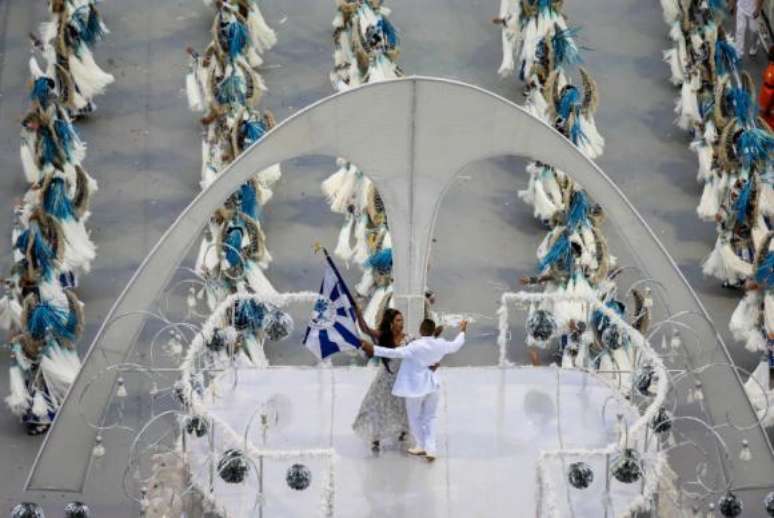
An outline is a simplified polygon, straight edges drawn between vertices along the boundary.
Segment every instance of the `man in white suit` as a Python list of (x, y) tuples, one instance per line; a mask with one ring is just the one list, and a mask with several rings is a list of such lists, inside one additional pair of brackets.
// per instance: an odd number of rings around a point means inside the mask
[(408, 451), (413, 455), (424, 456), (429, 462), (436, 459), (436, 446), (435, 431), (440, 381), (434, 369), (444, 356), (457, 352), (465, 344), (465, 334), (468, 322), (463, 320), (460, 324), (460, 333), (452, 342), (434, 336), (436, 329), (435, 323), (429, 319), (425, 319), (420, 326), (421, 338), (410, 342), (406, 347), (390, 348), (375, 346), (367, 342), (363, 342), (363, 348), (368, 355), (386, 358), (398, 358), (402, 360), (392, 391), (393, 396), (405, 398), (410, 429), (415, 441), (415, 446)]

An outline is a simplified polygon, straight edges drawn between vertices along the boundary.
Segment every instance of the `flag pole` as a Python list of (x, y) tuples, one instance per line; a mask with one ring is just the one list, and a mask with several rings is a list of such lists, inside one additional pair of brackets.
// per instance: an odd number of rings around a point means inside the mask
[(329, 254), (326, 248), (317, 241), (313, 246), (315, 253), (323, 252), (327, 262), (331, 267), (335, 274), (342, 288), (345, 295), (348, 299), (353, 307), (353, 308), (357, 309), (359, 307), (356, 303), (347, 285)]

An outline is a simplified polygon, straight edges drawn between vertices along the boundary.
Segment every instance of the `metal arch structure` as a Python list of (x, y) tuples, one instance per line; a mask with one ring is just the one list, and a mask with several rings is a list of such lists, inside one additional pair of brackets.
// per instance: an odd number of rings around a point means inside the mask
[[(110, 400), (117, 372), (104, 373), (106, 367), (126, 361), (144, 324), (140, 319), (115, 317), (145, 310), (160, 294), (214, 212), (228, 196), (256, 172), (277, 163), (308, 154), (345, 157), (370, 175), (383, 198), (392, 230), (396, 305), (407, 315), (409, 329), (415, 327), (422, 315), (426, 276), (434, 225), (441, 202), (458, 173), (469, 163), (496, 156), (515, 155), (550, 164), (570, 173), (624, 230), (622, 236), (632, 250), (636, 265), (668, 287), (671, 307), (695, 312), (708, 318), (705, 309), (659, 240), (616, 185), (592, 162), (558, 132), (508, 100), (474, 86), (444, 79), (412, 77), (366, 85), (316, 102), (278, 125), (236, 160), (184, 210), (144, 260), (108, 314), (85, 357), (83, 365), (42, 446), (27, 481), (27, 490), (82, 492), (87, 479), (96, 432), (87, 424), (98, 422)], [(717, 372), (703, 380), (707, 406), (716, 422), (754, 423), (757, 419), (736, 372)], [(756, 455), (743, 466), (730, 466), (736, 486), (759, 485), (774, 469), (774, 455), (764, 431), (759, 427), (741, 433), (728, 426), (722, 433), (729, 444), (740, 444), (745, 437)], [(730, 360), (718, 333), (706, 326), (700, 337), (703, 344), (715, 344), (726, 359)], [(101, 372), (97, 387), (92, 387), (79, 409), (78, 394)], [(698, 358), (700, 344), (685, 340), (689, 357)]]

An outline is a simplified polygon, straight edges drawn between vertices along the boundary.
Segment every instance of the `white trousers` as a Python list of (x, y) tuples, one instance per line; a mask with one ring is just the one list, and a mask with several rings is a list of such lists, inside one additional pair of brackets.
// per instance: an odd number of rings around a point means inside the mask
[(748, 47), (747, 42), (750, 41), (749, 49), (757, 51), (758, 47), (758, 21), (751, 15), (744, 13), (741, 9), (737, 9), (736, 16), (736, 24), (735, 45), (740, 59), (743, 58)]
[(439, 398), (437, 390), (423, 397), (411, 398), (406, 398), (406, 407), (410, 429), (416, 445), (430, 455), (436, 455), (436, 435), (435, 437), (437, 416), (436, 416)]

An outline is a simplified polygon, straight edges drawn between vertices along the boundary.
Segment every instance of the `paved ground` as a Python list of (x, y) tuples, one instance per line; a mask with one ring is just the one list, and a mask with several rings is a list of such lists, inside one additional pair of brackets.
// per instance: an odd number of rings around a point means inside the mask
[[(88, 330), (79, 347), (85, 349), (106, 311), (137, 265), (176, 215), (198, 191), (199, 129), (195, 114), (188, 112), (182, 88), (187, 65), (185, 46), (205, 47), (212, 16), (199, 0), (135, 1), (106, 0), (101, 9), (112, 32), (95, 57), (117, 78), (94, 117), (79, 126), (90, 147), (86, 166), (101, 184), (94, 198), (90, 226), (100, 252), (91, 275), (82, 280), (81, 296), (87, 305)], [(674, 90), (669, 86), (660, 51), (667, 43), (659, 5), (655, 0), (589, 0), (565, 2), (572, 24), (581, 26), (585, 62), (600, 86), (601, 106), (596, 120), (608, 143), (599, 164), (619, 185), (654, 228), (694, 286), (726, 338), (726, 324), (738, 295), (701, 276), (700, 263), (715, 238), (712, 225), (699, 222), (694, 211), (700, 194), (695, 182), (696, 158), (687, 148), (688, 138), (672, 125)], [(534, 266), (534, 251), (543, 234), (515, 193), (527, 183), (522, 161), (508, 157), (470, 165), (478, 173), (475, 181), (461, 181), (443, 206), (430, 279), (442, 310), (481, 314), (475, 345), (456, 361), (465, 364), (491, 364), (495, 360), (493, 312), (500, 292)], [(448, 77), (472, 83), (520, 102), (518, 83), (496, 77), (500, 56), (499, 33), (487, 20), (497, 12), (497, 0), (392, 0), (393, 20), (402, 32), (401, 65), (407, 73)], [(284, 165), (286, 173), (265, 215), (270, 247), (275, 260), (269, 275), (280, 290), (311, 289), (319, 282), (319, 262), (309, 250), (317, 238), (333, 246), (339, 219), (328, 212), (319, 195), (319, 182), (334, 169), (331, 157), (305, 157)], [(331, 62), (331, 25), (333, 1), (313, 0), (286, 2), (263, 0), (265, 16), (279, 35), (279, 45), (268, 55), (265, 75), (270, 91), (263, 102), (280, 119), (332, 92), (327, 77)], [(26, 36), (45, 16), (44, 2), (1, 0), (0, 5), (0, 149), (6, 169), (0, 177), (1, 237), (10, 235), (12, 202), (25, 188), (18, 157), (18, 122), (25, 112), (28, 48)], [(0, 414), (3, 468), (0, 474), (0, 515), (20, 500), (24, 478), (40, 442), (23, 435), (12, 416), (3, 410)], [(130, 509), (113, 495), (101, 493), (96, 479), (86, 494), (102, 516), (130, 516)], [(307, 363), (312, 360), (296, 345), (281, 344), (268, 352), (276, 362)], [(734, 360), (748, 369), (758, 360), (728, 340)], [(623, 260), (637, 251), (617, 248), (612, 227), (611, 249)], [(5, 368), (0, 369), (0, 397), (6, 392)], [(510, 358), (523, 361), (523, 351), (515, 345)], [(60, 506), (51, 504), (50, 514), (59, 515)], [(10, 262), (10, 253), (4, 253), (3, 270)], [(48, 501), (66, 500), (49, 494)]]

